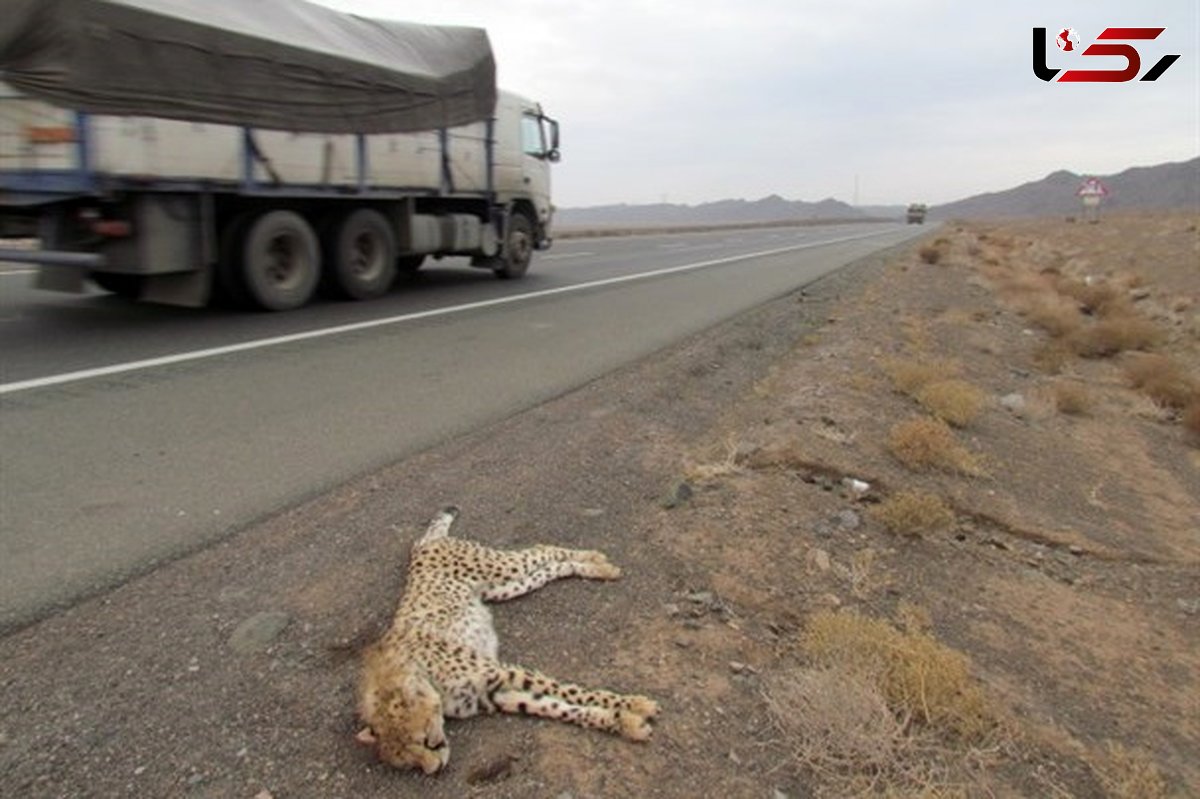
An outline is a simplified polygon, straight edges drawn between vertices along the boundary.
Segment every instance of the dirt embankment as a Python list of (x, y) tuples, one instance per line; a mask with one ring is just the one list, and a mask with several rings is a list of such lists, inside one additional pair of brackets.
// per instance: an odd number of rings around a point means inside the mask
[[(22, 796), (798, 797), (893, 796), (1155, 797), (1200, 795), (1200, 373), (1200, 239), (1195, 215), (1139, 215), (1080, 225), (1061, 220), (944, 226), (916, 244), (891, 251), (534, 411), (362, 479), (100, 598), (0, 641), (0, 794)], [(457, 532), (500, 547), (544, 541), (603, 549), (626, 570), (618, 584), (565, 581), (495, 610), (503, 656), (567, 679), (653, 695), (664, 707), (653, 741), (643, 746), (550, 722), (494, 717), (450, 724), (450, 769), (434, 780), (382, 768), (352, 743), (356, 649), (385, 627), (397, 597), (407, 546), (433, 510), (452, 501), (465, 509)]]

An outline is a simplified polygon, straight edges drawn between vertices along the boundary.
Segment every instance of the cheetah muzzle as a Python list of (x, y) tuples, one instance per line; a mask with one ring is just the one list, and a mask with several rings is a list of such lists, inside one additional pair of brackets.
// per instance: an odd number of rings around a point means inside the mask
[(617, 580), (621, 571), (600, 552), (539, 545), (516, 551), (499, 551), (448, 535), (459, 510), (450, 507), (437, 514), (413, 548), (405, 591), (389, 631), (365, 652), (358, 696), (358, 713), (365, 726), (356, 737), (359, 742), (373, 747), (382, 761), (400, 768), (416, 768), (433, 775), (448, 763), (449, 749), (444, 730), (444, 718), (468, 718), (485, 711), (539, 716), (615, 733), (634, 741), (648, 740), (659, 706), (647, 697), (586, 688), (552, 679), (538, 671), (501, 662), (497, 656), (498, 642), (487, 603), (508, 600), (530, 592), (554, 580), (570, 576), (602, 580)]

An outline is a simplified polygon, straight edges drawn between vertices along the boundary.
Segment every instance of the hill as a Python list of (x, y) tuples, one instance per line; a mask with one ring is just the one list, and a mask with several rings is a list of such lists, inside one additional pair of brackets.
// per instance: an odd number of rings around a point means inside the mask
[[(932, 219), (1058, 215), (1079, 212), (1080, 205), (1075, 193), (1084, 178), (1090, 176), (1059, 169), (1040, 180), (1023, 184), (1007, 190), (982, 194), (930, 208)], [(1134, 167), (1113, 175), (1097, 176), (1111, 192), (1105, 202), (1106, 209), (1169, 209), (1200, 208), (1200, 157), (1188, 161), (1168, 163), (1146, 167)]]
[(829, 198), (817, 202), (791, 201), (776, 194), (758, 200), (728, 199), (696, 205), (662, 203), (656, 204), (623, 204), (561, 209), (556, 212), (555, 223), (561, 229), (655, 228), (799, 221), (866, 218), (864, 213), (843, 202)]

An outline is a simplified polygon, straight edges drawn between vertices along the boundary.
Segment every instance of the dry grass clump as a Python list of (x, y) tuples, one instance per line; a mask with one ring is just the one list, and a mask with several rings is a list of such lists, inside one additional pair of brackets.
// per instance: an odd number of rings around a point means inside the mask
[(1083, 320), (1078, 309), (1073, 303), (1066, 301), (1057, 296), (1039, 298), (1032, 303), (1026, 314), (1030, 322), (1043, 330), (1053, 337), (1060, 338), (1072, 334), (1082, 326)]
[(1158, 345), (1163, 339), (1162, 331), (1151, 321), (1139, 316), (1128, 314), (1107, 317), (1077, 331), (1070, 338), (1071, 347), (1077, 355), (1087, 358), (1110, 357), (1124, 351), (1146, 350)]
[(1175, 409), (1183, 409), (1193, 401), (1200, 399), (1200, 385), (1178, 361), (1166, 355), (1154, 354), (1141, 354), (1125, 365), (1125, 375), (1131, 386), (1145, 394), (1160, 406)]
[(1069, 279), (1060, 279), (1057, 284), (1058, 293), (1073, 298), (1085, 313), (1100, 316), (1128, 313), (1129, 301), (1127, 294), (1111, 284), (1103, 281), (1091, 282)]
[(915, 397), (921, 406), (938, 418), (955, 427), (964, 427), (976, 418), (984, 406), (986, 399), (985, 393), (974, 385), (958, 379), (948, 379), (929, 383), (920, 388)]
[(857, 676), (876, 689), (905, 729), (921, 727), (945, 736), (968, 741), (980, 740), (997, 728), (997, 717), (969, 672), (969, 661), (964, 654), (946, 647), (925, 631), (913, 628), (900, 630), (887, 623), (850, 612), (820, 611), (810, 619), (802, 641), (805, 652), (819, 667)]
[(914, 537), (948, 528), (955, 523), (955, 515), (942, 499), (935, 495), (918, 491), (903, 491), (888, 497), (871, 511), (871, 516), (878, 521), (889, 531), (896, 534)]
[(874, 775), (886, 774), (894, 769), (909, 745), (903, 724), (893, 713), (883, 695), (865, 676), (834, 668), (803, 668), (790, 670), (767, 678), (765, 689), (768, 710), (777, 728), (783, 733), (793, 757), (798, 763), (827, 776), (865, 772)]
[(884, 361), (882, 368), (898, 392), (913, 396), (924, 386), (930, 383), (951, 379), (959, 374), (960, 366), (956, 361), (945, 359), (926, 359), (920, 360), (905, 358), (893, 358)]
[(905, 466), (918, 471), (931, 469), (977, 476), (982, 470), (978, 458), (961, 445), (953, 432), (945, 422), (927, 417), (919, 417), (895, 424), (888, 434), (887, 449)]
[(924, 263), (932, 265), (937, 263), (942, 259), (943, 253), (939, 247), (927, 245), (920, 248), (918, 255)]
[(1086, 415), (1090, 410), (1092, 403), (1092, 398), (1085, 386), (1077, 382), (1058, 382), (1052, 389), (1053, 400), (1056, 408), (1060, 413), (1071, 415)]
[(1069, 345), (1060, 340), (1051, 340), (1040, 344), (1036, 347), (1032, 355), (1033, 364), (1038, 369), (1047, 374), (1060, 374), (1073, 357), (1073, 352)]
[(1167, 784), (1157, 766), (1146, 752), (1139, 750), (1131, 750), (1119, 743), (1109, 742), (1104, 762), (1092, 764), (1109, 799), (1166, 799), (1168, 792)]

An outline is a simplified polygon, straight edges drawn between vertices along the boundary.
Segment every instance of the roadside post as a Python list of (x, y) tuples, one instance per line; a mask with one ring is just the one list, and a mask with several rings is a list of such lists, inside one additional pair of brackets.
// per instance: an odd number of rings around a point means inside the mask
[(1104, 198), (1108, 196), (1109, 190), (1098, 178), (1090, 177), (1085, 179), (1076, 192), (1082, 203), (1082, 218), (1090, 223), (1097, 223), (1099, 219), (1099, 209)]

